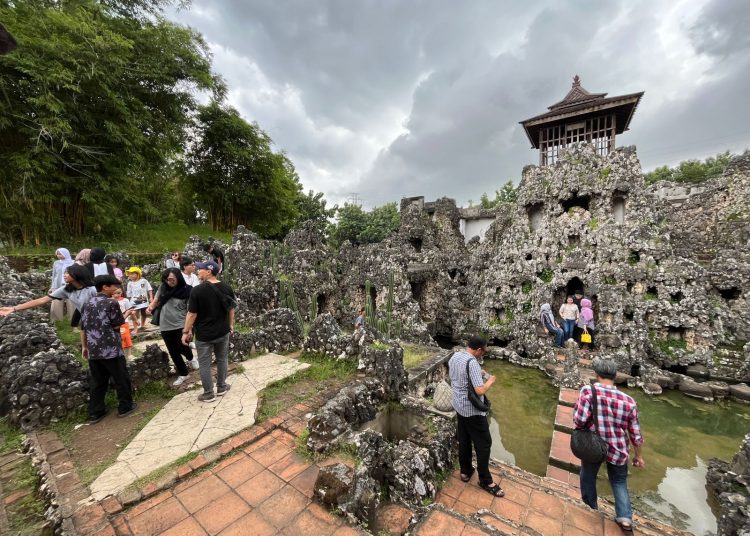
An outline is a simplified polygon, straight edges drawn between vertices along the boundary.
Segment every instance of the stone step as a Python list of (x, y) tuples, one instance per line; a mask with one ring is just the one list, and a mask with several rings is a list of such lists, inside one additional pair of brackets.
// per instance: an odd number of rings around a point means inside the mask
[(561, 388), (558, 399), (558, 404), (566, 406), (573, 407), (578, 399), (578, 391), (574, 389), (566, 388)]
[(580, 460), (574, 456), (570, 449), (570, 444), (571, 434), (557, 430), (554, 430), (553, 434), (549, 458), (550, 464), (576, 473), (580, 471)]
[(555, 430), (571, 433), (574, 430), (573, 417), (574, 412), (572, 407), (563, 405), (558, 405), (557, 407), (554, 425)]

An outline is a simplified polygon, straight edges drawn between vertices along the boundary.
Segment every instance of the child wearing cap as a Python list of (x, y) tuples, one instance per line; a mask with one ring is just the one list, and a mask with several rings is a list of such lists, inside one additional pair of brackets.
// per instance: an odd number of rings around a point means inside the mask
[[(129, 280), (126, 293), (135, 311), (134, 326), (135, 327), (134, 334), (138, 334), (139, 328), (144, 328), (146, 319), (146, 309), (148, 305), (153, 299), (153, 290), (151, 285), (146, 279), (142, 278), (142, 272), (140, 268), (136, 267), (129, 267), (126, 271)], [(138, 318), (140, 318), (140, 327), (138, 324)]]

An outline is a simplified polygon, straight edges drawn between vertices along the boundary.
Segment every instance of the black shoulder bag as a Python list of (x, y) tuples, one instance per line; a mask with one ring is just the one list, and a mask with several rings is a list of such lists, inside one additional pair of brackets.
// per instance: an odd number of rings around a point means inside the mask
[[(591, 407), (591, 416), (583, 428), (578, 428), (573, 431), (570, 443), (570, 447), (573, 454), (584, 462), (594, 464), (602, 463), (606, 459), (608, 451), (608, 444), (598, 433), (598, 415), (597, 396), (595, 386), (591, 385), (592, 394)], [(594, 430), (588, 429), (592, 419), (594, 423)]]
[(469, 364), (474, 359), (469, 359), (466, 364), (467, 384), (467, 388), (468, 398), (470, 402), (474, 407), (476, 409), (482, 412), (489, 412), (491, 407), (491, 402), (486, 396), (484, 397), (477, 394), (472, 383), (469, 371)]

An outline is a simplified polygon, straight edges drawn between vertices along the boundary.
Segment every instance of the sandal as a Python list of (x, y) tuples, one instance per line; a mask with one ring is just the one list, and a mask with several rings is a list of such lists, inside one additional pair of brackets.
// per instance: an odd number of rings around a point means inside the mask
[(461, 473), (460, 476), (460, 480), (465, 483), (469, 482), (474, 473), (473, 469), (471, 472), (472, 473), (467, 474)]
[(617, 524), (623, 532), (624, 534), (629, 535), (633, 535), (633, 527), (632, 523), (628, 522), (624, 522), (616, 521)]
[(504, 497), (504, 492), (501, 487), (497, 484), (493, 482), (488, 484), (486, 483), (479, 483), (480, 487), (495, 497)]

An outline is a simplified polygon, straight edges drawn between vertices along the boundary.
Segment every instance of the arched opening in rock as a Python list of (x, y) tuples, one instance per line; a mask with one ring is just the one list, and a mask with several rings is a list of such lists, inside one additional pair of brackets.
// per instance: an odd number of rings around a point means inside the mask
[(621, 224), (625, 224), (625, 217), (627, 194), (623, 192), (616, 190), (613, 195), (612, 202), (612, 207), (613, 217), (616, 223)]
[(646, 290), (646, 294), (648, 298), (652, 299), (656, 299), (658, 296), (658, 291), (656, 287), (654, 286), (648, 286)]
[(503, 338), (499, 338), (495, 337), (497, 338), (492, 338), (488, 341), (488, 345), (490, 346), (494, 346), (498, 347), (505, 348), (507, 347), (510, 341)]
[(637, 264), (640, 260), (640, 252), (636, 250), (631, 250), (628, 259), (628, 263), (632, 265)]
[(530, 229), (533, 231), (537, 230), (540, 226), (542, 222), (543, 218), (543, 203), (536, 203), (534, 204), (528, 205), (525, 207), (529, 220)]
[(584, 283), (577, 277), (575, 276), (570, 279), (566, 285), (565, 289), (566, 295), (572, 295), (576, 293), (576, 291), (581, 291), (581, 293), (585, 295), (585, 288)]
[(670, 300), (677, 303), (681, 302), (684, 298), (684, 294), (680, 291), (676, 291), (676, 292), (670, 294)]
[(632, 281), (628, 281), (626, 284), (627, 291), (630, 293), (632, 293), (633, 288), (634, 284)]
[(564, 212), (568, 211), (572, 208), (577, 207), (581, 208), (587, 211), (589, 210), (590, 198), (588, 195), (579, 196), (575, 195), (568, 199), (561, 201), (561, 205)]
[(667, 340), (685, 340), (686, 328), (679, 326), (668, 326), (667, 335)]
[(410, 281), (410, 283), (412, 298), (419, 303), (421, 309), (421, 302), (423, 295), (424, 287), (424, 283), (420, 282)]
[(499, 321), (499, 320), (504, 318), (506, 313), (505, 314), (505, 309), (501, 307), (492, 307), (491, 312), (490, 321)]
[(328, 312), (328, 299), (326, 294), (323, 293), (318, 295), (316, 300), (317, 302), (317, 306), (318, 314), (322, 314)]
[(623, 313), (625, 320), (629, 321), (633, 321), (634, 319), (634, 311), (631, 309), (625, 309)]
[(572, 234), (567, 236), (568, 243), (568, 247), (572, 249), (573, 248), (577, 248), (580, 244), (580, 236), (577, 234)]
[(737, 287), (731, 287), (729, 288), (723, 288), (718, 289), (719, 292), (722, 298), (727, 301), (736, 300), (740, 298), (741, 294), (741, 289)]
[(630, 375), (635, 377), (639, 377), (640, 376), (640, 372), (641, 366), (639, 363), (635, 363), (631, 365)]
[(444, 349), (452, 349), (456, 345), (452, 335), (447, 335), (443, 333), (438, 333), (433, 336), (433, 339), (436, 343), (440, 347)]
[(454, 280), (458, 272), (458, 270), (456, 269), (450, 269), (448, 272), (449, 276), (451, 280)]
[(531, 253), (528, 253), (527, 255), (526, 253), (525, 260), (529, 261), (534, 259)]
[(666, 370), (670, 372), (676, 373), (684, 375), (687, 373), (687, 365), (670, 365), (668, 366), (662, 366), (662, 370)]
[(420, 238), (410, 238), (409, 241), (410, 243), (417, 253), (421, 252), (422, 244), (422, 239)]

